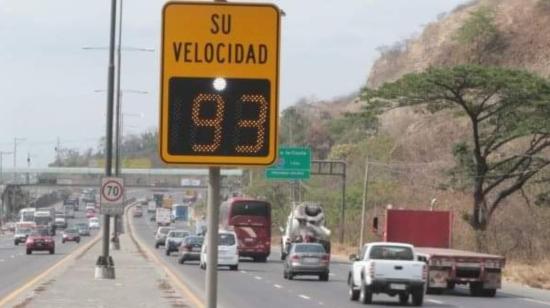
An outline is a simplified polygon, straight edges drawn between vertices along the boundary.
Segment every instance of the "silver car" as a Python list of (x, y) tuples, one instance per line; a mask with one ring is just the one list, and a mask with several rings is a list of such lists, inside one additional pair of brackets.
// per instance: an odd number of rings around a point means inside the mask
[(155, 234), (155, 248), (159, 248), (159, 246), (164, 246), (166, 241), (167, 235), (170, 231), (174, 229), (173, 227), (165, 227), (163, 226), (158, 228), (156, 233)]
[(204, 241), (204, 237), (195, 235), (191, 235), (184, 238), (179, 248), (179, 258), (178, 260), (179, 264), (184, 264), (185, 261), (199, 261), (200, 259), (201, 249)]
[(289, 253), (284, 262), (284, 270), (283, 275), (285, 279), (291, 280), (298, 275), (317, 275), (321, 281), (328, 281), (329, 277), (329, 271), (330, 255), (327, 253), (322, 245), (317, 243), (296, 243), (291, 246)]
[(177, 230), (173, 230), (168, 233), (166, 238), (165, 247), (166, 251), (165, 252), (167, 256), (172, 252), (177, 252), (181, 243), (182, 243), (183, 239), (189, 235), (190, 235), (190, 232), (186, 230), (179, 229)]

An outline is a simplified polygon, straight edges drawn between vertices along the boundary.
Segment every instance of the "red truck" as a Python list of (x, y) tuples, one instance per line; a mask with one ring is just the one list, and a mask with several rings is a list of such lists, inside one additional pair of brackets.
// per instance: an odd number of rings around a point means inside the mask
[(388, 209), (386, 212), (383, 237), (385, 241), (408, 243), (414, 245), (420, 260), (426, 262), (428, 266), (428, 275), (427, 292), (433, 294), (440, 294), (446, 289), (453, 289), (456, 284), (468, 284), (472, 296), (495, 297), (497, 289), (501, 288), (501, 272), (505, 265), (505, 258), (501, 256), (461, 250), (451, 249), (453, 214), (447, 211), (407, 210)]

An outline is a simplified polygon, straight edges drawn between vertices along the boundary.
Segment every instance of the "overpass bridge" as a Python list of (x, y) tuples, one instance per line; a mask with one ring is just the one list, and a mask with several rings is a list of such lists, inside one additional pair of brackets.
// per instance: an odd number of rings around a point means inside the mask
[[(12, 168), (4, 168), (0, 176), (0, 182), (34, 187), (41, 186), (59, 186), (76, 187), (97, 186), (104, 174), (104, 168), (72, 167), (49, 167), (47, 168), (19, 168), (15, 170)], [(206, 188), (208, 172), (208, 168), (167, 168), (145, 169), (123, 168), (121, 174), (125, 181), (125, 186), (129, 187), (138, 188)], [(227, 186), (231, 183), (240, 183), (240, 178), (243, 173), (242, 169), (233, 168), (221, 169), (222, 181), (222, 185)]]

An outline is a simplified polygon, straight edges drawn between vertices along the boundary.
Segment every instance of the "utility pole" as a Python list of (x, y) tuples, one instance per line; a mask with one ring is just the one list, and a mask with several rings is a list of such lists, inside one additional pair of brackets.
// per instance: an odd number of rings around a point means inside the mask
[(25, 140), (24, 138), (16, 138), (18, 137), (14, 138), (14, 142), (13, 161), (13, 172), (14, 184), (18, 183), (17, 182), (17, 173), (16, 171), (17, 167), (17, 146), (18, 142), (21, 142)]
[[(115, 71), (114, 62), (115, 40), (116, 30), (116, 20), (117, 0), (111, 0), (110, 36), (109, 45), (108, 79), (107, 85), (106, 124), (106, 149), (105, 176), (108, 177), (112, 176), (112, 155), (113, 133), (114, 90), (114, 75)], [(103, 224), (102, 254), (97, 260), (96, 264), (95, 279), (115, 279), (115, 272), (114, 263), (112, 259), (109, 255), (110, 216), (111, 215), (104, 215)]]
[(365, 162), (364, 188), (363, 193), (362, 207), (361, 216), (361, 229), (360, 234), (359, 251), (361, 251), (363, 244), (364, 246), (365, 227), (366, 211), (368, 192), (368, 183), (369, 179), (368, 176), (369, 166), (369, 162), (368, 155)]
[(3, 183), (3, 156), (5, 155), (9, 155), (14, 153), (12, 152), (10, 152), (0, 151), (0, 183)]

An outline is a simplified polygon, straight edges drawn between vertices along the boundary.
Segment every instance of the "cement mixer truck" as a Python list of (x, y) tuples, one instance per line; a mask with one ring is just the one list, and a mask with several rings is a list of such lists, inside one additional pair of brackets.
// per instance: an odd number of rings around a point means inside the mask
[(292, 210), (288, 217), (286, 228), (281, 228), (282, 235), (281, 242), (281, 259), (284, 260), (289, 252), (290, 246), (294, 243), (298, 243), (302, 242), (307, 243), (321, 243), (329, 255), (331, 250), (330, 237), (331, 231), (325, 227), (325, 217), (323, 209), (319, 203), (307, 201), (301, 203), (293, 204)]

